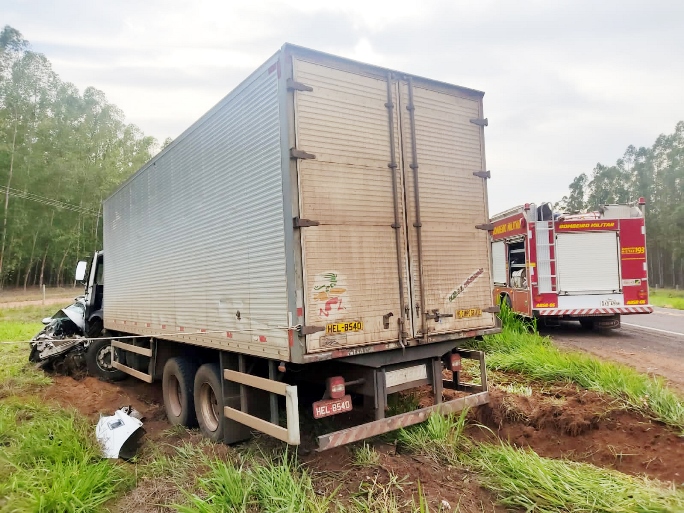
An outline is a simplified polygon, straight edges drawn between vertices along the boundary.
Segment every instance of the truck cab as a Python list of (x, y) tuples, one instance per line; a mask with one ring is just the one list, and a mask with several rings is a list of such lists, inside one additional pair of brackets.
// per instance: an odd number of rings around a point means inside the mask
[(79, 262), (76, 271), (76, 281), (85, 281), (85, 293), (84, 297), (85, 311), (85, 334), (90, 337), (96, 337), (100, 335), (103, 329), (103, 308), (104, 276), (103, 251), (96, 251), (89, 265), (84, 261)]

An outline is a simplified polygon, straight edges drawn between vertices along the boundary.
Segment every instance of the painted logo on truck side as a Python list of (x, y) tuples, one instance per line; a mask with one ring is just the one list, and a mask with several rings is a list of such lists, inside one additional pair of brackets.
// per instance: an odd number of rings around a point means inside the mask
[(452, 302), (468, 288), (473, 283), (483, 274), (484, 270), (483, 268), (479, 268), (472, 274), (460, 285), (448, 296), (448, 301)]
[(344, 311), (350, 306), (344, 278), (338, 272), (327, 272), (316, 275), (312, 291), (313, 307), (321, 319), (335, 319), (344, 315)]

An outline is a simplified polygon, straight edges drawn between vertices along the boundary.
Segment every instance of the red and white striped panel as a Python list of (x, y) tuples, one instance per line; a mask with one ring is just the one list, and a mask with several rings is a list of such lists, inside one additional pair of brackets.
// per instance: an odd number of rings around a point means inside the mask
[(573, 316), (590, 316), (595, 315), (620, 314), (653, 313), (653, 308), (649, 305), (642, 305), (638, 306), (611, 307), (597, 308), (571, 309), (534, 309), (541, 316), (562, 316), (566, 315)]

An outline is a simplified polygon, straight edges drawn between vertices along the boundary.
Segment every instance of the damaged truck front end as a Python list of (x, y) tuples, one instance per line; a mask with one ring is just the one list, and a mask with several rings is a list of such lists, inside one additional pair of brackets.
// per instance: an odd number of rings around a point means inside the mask
[(75, 303), (57, 311), (53, 316), (42, 319), (45, 326), (30, 342), (31, 349), (29, 361), (36, 363), (43, 368), (53, 369), (58, 372), (70, 374), (85, 366), (85, 352), (88, 346), (88, 339), (84, 337), (85, 317), (85, 305), (83, 297), (78, 297)]

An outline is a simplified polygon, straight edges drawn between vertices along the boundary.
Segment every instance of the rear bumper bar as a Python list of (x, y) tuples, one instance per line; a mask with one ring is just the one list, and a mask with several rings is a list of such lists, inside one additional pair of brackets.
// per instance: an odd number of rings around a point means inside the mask
[(607, 307), (599, 308), (565, 309), (534, 309), (535, 314), (539, 316), (564, 316), (573, 317), (594, 316), (598, 316), (620, 314), (644, 314), (653, 312), (653, 307), (650, 305), (640, 305), (636, 306)]
[(318, 437), (318, 452), (382, 434), (401, 428), (409, 426), (425, 421), (432, 413), (445, 414), (460, 411), (468, 407), (473, 407), (488, 403), (489, 393), (485, 391), (431, 406), (353, 427), (326, 434)]

